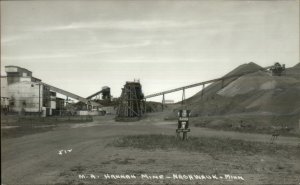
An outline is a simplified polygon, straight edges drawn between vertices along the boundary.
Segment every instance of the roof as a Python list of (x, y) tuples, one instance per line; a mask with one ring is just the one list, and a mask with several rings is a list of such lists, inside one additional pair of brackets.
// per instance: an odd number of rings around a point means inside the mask
[(17, 66), (11, 65), (6, 66), (4, 67), (7, 68), (14, 67), (31, 73), (33, 72), (29, 70), (28, 69)]
[(32, 76), (33, 79), (41, 82), (42, 80), (38, 78)]

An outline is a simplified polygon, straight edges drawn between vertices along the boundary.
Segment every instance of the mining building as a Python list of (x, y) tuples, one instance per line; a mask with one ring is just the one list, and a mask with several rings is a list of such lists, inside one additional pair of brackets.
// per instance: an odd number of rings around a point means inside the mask
[(42, 83), (41, 84), (41, 79), (36, 78), (32, 76), (32, 72), (24, 68), (16, 66), (5, 66), (5, 71), (8, 76), (1, 76), (1, 112), (7, 113), (30, 114), (38, 114), (42, 113), (48, 115), (52, 115), (58, 113), (60, 109), (63, 109), (64, 101), (63, 99), (57, 99), (55, 92), (50, 91), (50, 88)]

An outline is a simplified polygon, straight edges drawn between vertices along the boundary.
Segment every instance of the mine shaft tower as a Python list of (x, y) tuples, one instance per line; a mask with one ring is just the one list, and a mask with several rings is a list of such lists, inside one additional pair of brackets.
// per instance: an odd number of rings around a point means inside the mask
[(120, 97), (119, 101), (119, 105), (117, 111), (116, 120), (121, 120), (119, 121), (126, 120), (139, 119), (145, 111), (145, 105), (144, 96), (142, 92), (142, 87), (139, 81), (136, 81), (132, 82), (126, 82), (126, 83), (122, 89), (121, 97)]

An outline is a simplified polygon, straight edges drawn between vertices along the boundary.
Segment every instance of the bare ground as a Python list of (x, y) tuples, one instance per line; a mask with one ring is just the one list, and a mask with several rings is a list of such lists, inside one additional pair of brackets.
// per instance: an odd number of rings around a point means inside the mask
[[(159, 116), (149, 117), (141, 121), (128, 123), (114, 122), (111, 117), (100, 117), (89, 123), (60, 124), (46, 132), (21, 135), (14, 138), (5, 138), (1, 140), (2, 184), (110, 184), (300, 184), (300, 167), (299, 148), (300, 139), (296, 137), (279, 137), (275, 144), (269, 144), (270, 135), (222, 131), (193, 127), (190, 136), (195, 137), (204, 137), (208, 140), (212, 137), (222, 139), (230, 138), (244, 141), (259, 142), (279, 149), (273, 154), (255, 153), (238, 151), (233, 153), (224, 153), (219, 150), (215, 152), (185, 151), (174, 148), (147, 150), (130, 147), (117, 147), (110, 144), (116, 139), (134, 135), (143, 135), (156, 134), (174, 136), (175, 132), (176, 122), (164, 121)], [(214, 179), (203, 179), (199, 180), (165, 178), (160, 180), (154, 179), (141, 178), (141, 174), (154, 175), (164, 175), (164, 177), (172, 177), (177, 174), (188, 175), (214, 175), (223, 176), (227, 174), (242, 176), (245, 180)], [(137, 179), (105, 179), (104, 174), (122, 174), (135, 175)], [(73, 151), (59, 155), (59, 150), (69, 150)], [(282, 146), (289, 146), (291, 150), (281, 150)], [(83, 174), (87, 176), (83, 180), (78, 177)], [(95, 179), (90, 178), (90, 174), (95, 175)]]

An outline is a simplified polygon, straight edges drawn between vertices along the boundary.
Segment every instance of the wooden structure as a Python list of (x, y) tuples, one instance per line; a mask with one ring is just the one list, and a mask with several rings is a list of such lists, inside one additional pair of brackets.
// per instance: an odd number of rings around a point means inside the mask
[(144, 96), (142, 92), (142, 87), (139, 81), (136, 81), (132, 82), (126, 82), (126, 83), (122, 89), (121, 97), (120, 97), (119, 101), (119, 105), (117, 111), (116, 120), (119, 121), (127, 121), (138, 120), (142, 115), (145, 111), (145, 105)]

